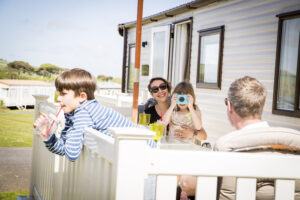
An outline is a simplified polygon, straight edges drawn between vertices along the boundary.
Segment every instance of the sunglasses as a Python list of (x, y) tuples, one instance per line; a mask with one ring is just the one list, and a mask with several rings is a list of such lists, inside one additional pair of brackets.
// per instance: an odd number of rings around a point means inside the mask
[(157, 87), (158, 86), (153, 86), (155, 87), (150, 88), (150, 92), (152, 93), (156, 93), (160, 90), (158, 89), (163, 90), (167, 89), (167, 84), (163, 83), (161, 84)]

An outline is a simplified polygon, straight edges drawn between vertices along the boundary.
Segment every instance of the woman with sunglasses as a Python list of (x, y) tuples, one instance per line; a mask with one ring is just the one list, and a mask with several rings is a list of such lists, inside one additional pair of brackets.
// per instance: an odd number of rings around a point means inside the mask
[(151, 95), (157, 102), (157, 104), (146, 109), (145, 112), (146, 113), (151, 115), (150, 122), (150, 123), (154, 123), (158, 120), (160, 120), (168, 109), (170, 105), (169, 99), (169, 95), (171, 91), (171, 86), (169, 82), (165, 79), (160, 77), (156, 77), (151, 79), (148, 85), (148, 89)]

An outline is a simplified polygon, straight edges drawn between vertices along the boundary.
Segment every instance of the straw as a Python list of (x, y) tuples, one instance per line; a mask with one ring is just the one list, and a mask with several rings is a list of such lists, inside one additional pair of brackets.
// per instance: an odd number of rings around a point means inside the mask
[(163, 115), (161, 111), (161, 121), (163, 121)]
[[(48, 130), (47, 131), (47, 132), (44, 137), (45, 138), (47, 138), (48, 134), (49, 134), (51, 129), (54, 124), (55, 120), (53, 120)], [(63, 107), (61, 106), (57, 114), (56, 113), (56, 118), (57, 118)]]

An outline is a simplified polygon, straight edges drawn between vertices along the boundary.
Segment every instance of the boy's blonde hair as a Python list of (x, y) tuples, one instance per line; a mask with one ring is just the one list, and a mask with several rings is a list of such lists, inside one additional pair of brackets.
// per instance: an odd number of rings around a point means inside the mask
[(228, 92), (228, 99), (229, 101), (232, 105), (235, 112), (241, 117), (245, 119), (246, 118), (261, 118), (262, 113), (266, 98), (267, 92), (265, 88), (259, 81), (254, 78), (247, 76), (244, 77), (236, 80), (231, 84), (231, 85)]
[(57, 90), (57, 91), (61, 92), (65, 89), (74, 91), (75, 95), (75, 96), (79, 96), (81, 92), (85, 92), (87, 95), (87, 99), (90, 100), (95, 99), (94, 94), (95, 91), (97, 86), (96, 81), (89, 72), (86, 71), (82, 69), (76, 68), (62, 72), (56, 79), (55, 82), (55, 86)]
[(195, 106), (196, 99), (192, 84), (188, 82), (184, 81), (179, 83), (178, 83), (175, 88), (172, 94), (172, 95), (176, 93), (177, 94), (186, 94), (184, 95), (190, 94), (193, 98), (194, 99), (193, 106), (195, 110), (196, 108), (196, 104)]

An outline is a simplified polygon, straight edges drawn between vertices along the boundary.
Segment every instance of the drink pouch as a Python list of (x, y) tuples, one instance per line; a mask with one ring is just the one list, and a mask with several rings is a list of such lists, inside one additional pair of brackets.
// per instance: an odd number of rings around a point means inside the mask
[[(52, 114), (52, 113), (48, 115), (44, 116), (35, 129), (38, 132), (43, 136), (44, 140), (48, 140), (53, 134), (60, 134), (60, 133), (63, 129), (64, 124), (63, 121), (62, 116), (63, 118), (63, 112), (61, 112), (62, 108), (60, 108), (56, 115)], [(62, 113), (61, 115), (59, 114)]]

